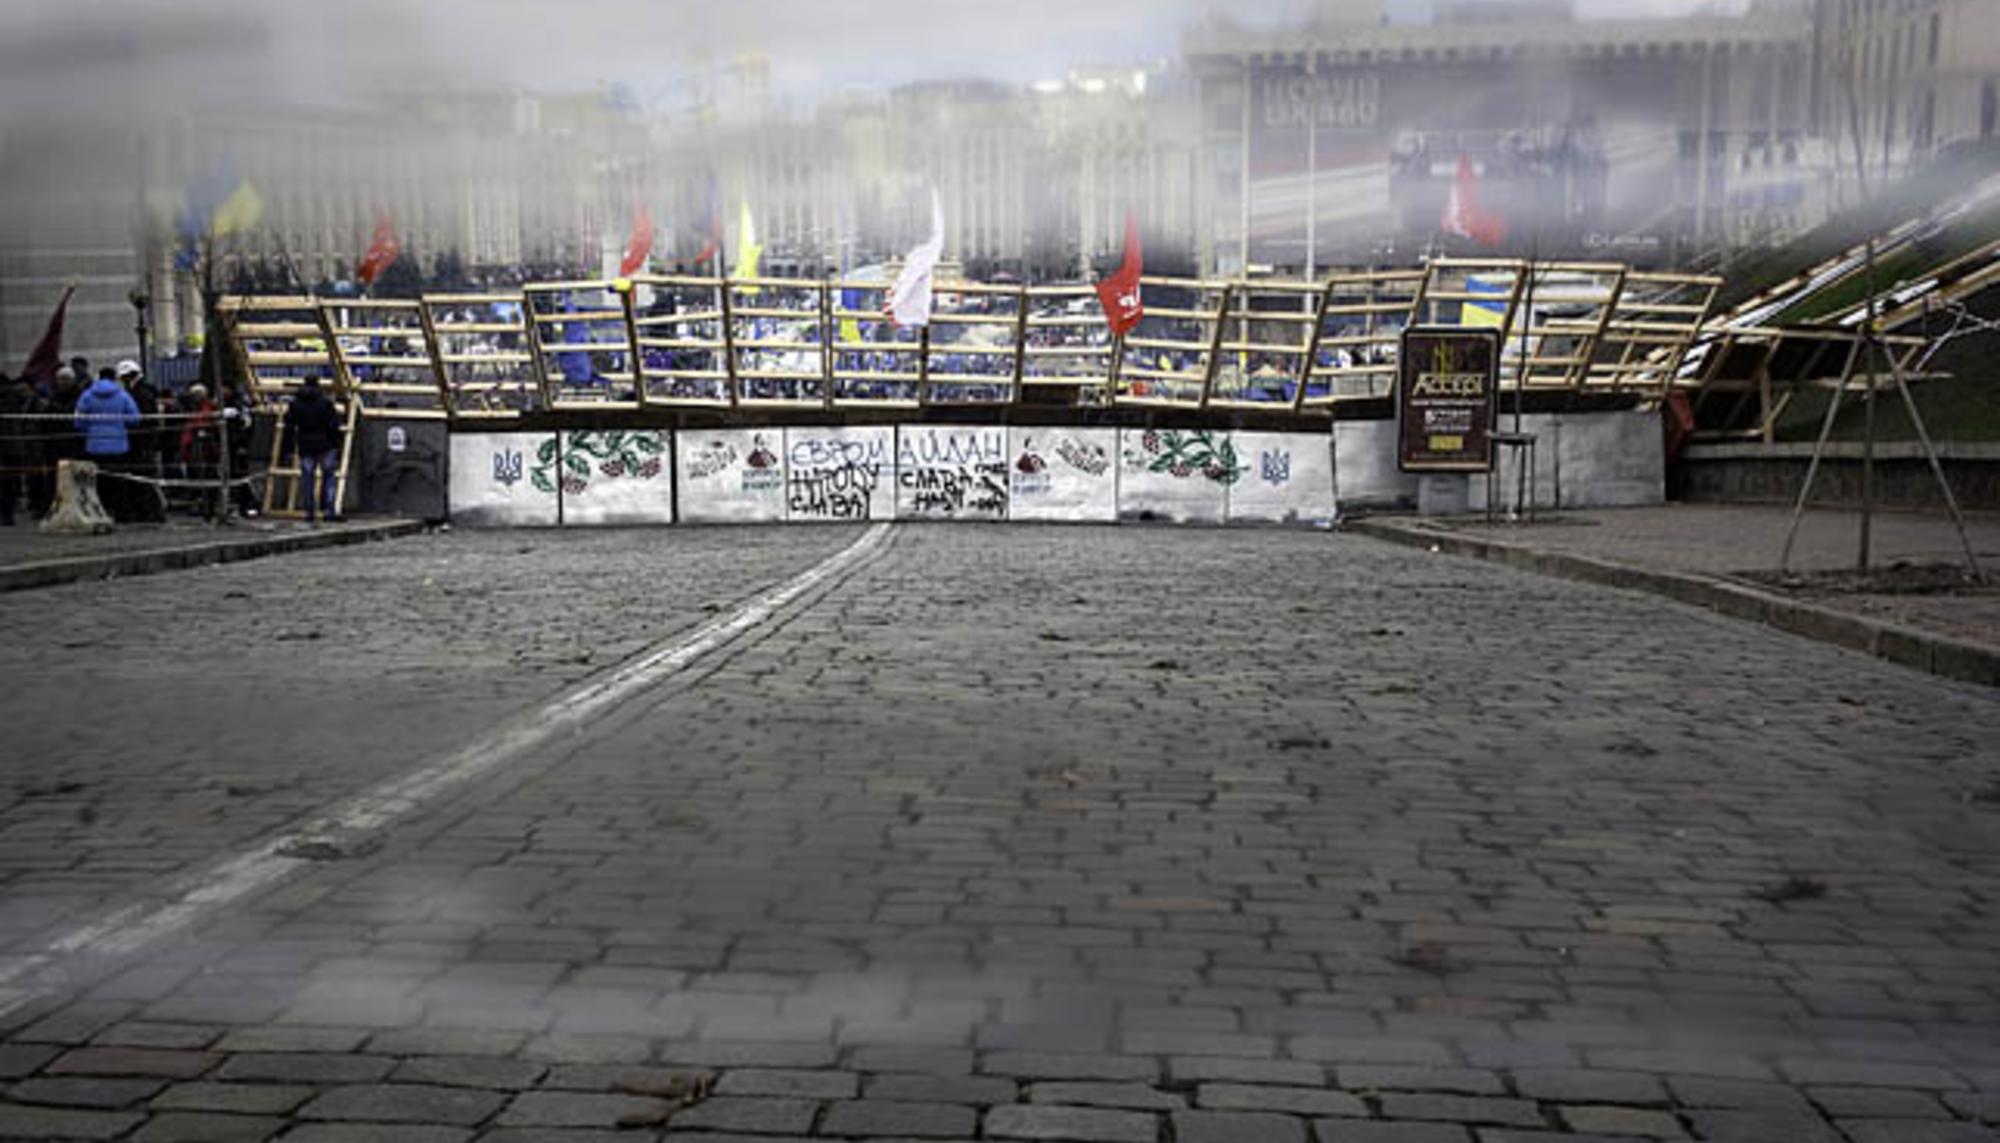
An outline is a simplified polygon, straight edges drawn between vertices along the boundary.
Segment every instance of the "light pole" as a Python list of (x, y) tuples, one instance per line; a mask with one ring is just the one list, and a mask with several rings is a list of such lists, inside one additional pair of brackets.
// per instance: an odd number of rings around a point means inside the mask
[(128, 302), (135, 310), (135, 329), (138, 342), (139, 358), (143, 375), (151, 377), (151, 358), (149, 340), (150, 328), (148, 319), (151, 299), (142, 285), (128, 292)]
[(1307, 120), (1306, 252), (1304, 278), (1309, 281), (1315, 277), (1317, 202), (1317, 115), (1320, 104), (1320, 92), (1317, 80), (1318, 49), (1316, 40), (1310, 44), (1307, 65), (1308, 85), (1306, 114)]

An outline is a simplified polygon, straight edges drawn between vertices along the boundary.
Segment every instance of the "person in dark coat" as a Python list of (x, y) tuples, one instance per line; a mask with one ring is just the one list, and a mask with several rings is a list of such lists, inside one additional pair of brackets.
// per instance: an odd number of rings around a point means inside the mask
[(221, 430), (226, 439), (228, 466), (232, 480), (231, 495), (239, 515), (249, 519), (259, 515), (259, 503), (250, 483), (240, 481), (251, 473), (251, 444), (254, 428), (251, 407), (240, 386), (231, 380), (223, 385), (222, 416), (226, 423)]
[(0, 526), (11, 527), (15, 522), (15, 514), (24, 484), (24, 479), (34, 468), (29, 452), (38, 425), (26, 417), (36, 396), (26, 379), (16, 381), (0, 373)]
[(331, 523), (340, 519), (335, 498), (339, 450), (342, 429), (339, 411), (325, 395), (316, 376), (308, 376), (287, 410), (283, 426), (297, 452), (300, 469), (300, 488), (303, 495), (306, 519), (310, 523), (315, 520), (315, 510)]
[[(125, 359), (116, 366), (117, 379), (127, 390), (142, 414), (142, 425), (131, 434), (130, 464), (139, 475), (158, 478), (165, 436), (161, 428), (161, 405), (158, 392), (135, 360)], [(135, 519), (150, 522), (163, 522), (165, 518), (164, 498), (156, 486), (135, 484), (129, 490), (128, 504)]]

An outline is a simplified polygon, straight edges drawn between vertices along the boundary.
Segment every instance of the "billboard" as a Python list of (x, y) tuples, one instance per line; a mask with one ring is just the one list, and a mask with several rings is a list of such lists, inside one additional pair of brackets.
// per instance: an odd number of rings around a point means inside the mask
[(1699, 74), (1700, 62), (1665, 53), (1525, 59), (1468, 49), (1451, 59), (1438, 52), (1378, 53), (1372, 62), (1327, 63), (1310, 69), (1298, 58), (1254, 59), (1249, 65), (1250, 256), (1254, 262), (1283, 267), (1304, 265), (1307, 215), (1313, 216), (1315, 264), (1414, 255), (1428, 247), (1458, 254), (1457, 240), (1439, 234), (1439, 220), (1461, 157), (1471, 161), (1480, 179), (1482, 203), (1507, 221), (1520, 252), (1534, 244), (1545, 257), (1611, 252), (1640, 262), (1667, 257), (1683, 181), (1683, 121), (1688, 118), (1685, 72)]
[(1494, 420), (1501, 338), (1497, 330), (1417, 327), (1404, 331), (1398, 365), (1397, 406), (1398, 465), (1403, 472), (1485, 472), (1491, 469), (1493, 457), (1491, 433)]

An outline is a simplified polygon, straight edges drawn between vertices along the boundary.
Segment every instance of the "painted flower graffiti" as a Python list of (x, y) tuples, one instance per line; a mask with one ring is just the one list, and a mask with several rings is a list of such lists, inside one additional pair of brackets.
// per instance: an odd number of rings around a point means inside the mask
[(554, 436), (542, 442), (536, 453), (536, 463), (530, 473), (531, 482), (540, 492), (555, 493), (559, 484), (563, 495), (578, 495), (586, 492), (594, 479), (655, 479), (662, 474), (666, 447), (659, 433), (621, 430), (585, 431), (567, 433), (561, 448)]
[(1234, 484), (1247, 472), (1227, 434), (1217, 434), (1209, 431), (1149, 430), (1140, 437), (1141, 452), (1128, 455), (1128, 461), (1155, 473), (1165, 473), (1180, 480), (1198, 475), (1225, 486)]

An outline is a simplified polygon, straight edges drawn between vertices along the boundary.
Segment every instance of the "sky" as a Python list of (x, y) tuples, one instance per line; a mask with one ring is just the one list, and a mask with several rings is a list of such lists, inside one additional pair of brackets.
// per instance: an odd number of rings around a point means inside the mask
[[(4, 0), (0, 7), (0, 113), (18, 120), (66, 108), (141, 114), (191, 103), (270, 98), (336, 102), (421, 83), (584, 90), (612, 81), (625, 83), (642, 104), (666, 109), (691, 101), (688, 78), (708, 63), (755, 51), (769, 59), (777, 92), (800, 104), (848, 89), (879, 89), (919, 79), (980, 77), (1020, 83), (1061, 76), (1070, 66), (1129, 66), (1173, 57), (1186, 28), (1219, 11), (1242, 23), (1282, 26), (1302, 20), (1311, 0)], [(1581, 14), (1594, 19), (1672, 15), (1743, 0), (1576, 0)], [(1395, 18), (1421, 18), (1431, 0), (1387, 0)]]

